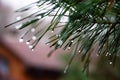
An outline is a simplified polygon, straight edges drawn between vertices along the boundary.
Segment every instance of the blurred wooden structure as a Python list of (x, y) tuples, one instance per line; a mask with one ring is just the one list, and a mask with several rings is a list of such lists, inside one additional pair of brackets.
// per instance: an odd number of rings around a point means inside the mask
[(46, 69), (41, 67), (37, 68), (33, 66), (30, 66), (25, 63), (23, 63), (25, 62), (18, 57), (20, 56), (14, 55), (16, 54), (5, 45), (0, 40), (0, 62), (1, 60), (3, 64), (0, 63), (1, 64), (0, 67), (0, 71), (1, 70), (7, 71), (5, 72), (7, 73), (2, 74), (1, 72), (1, 71), (0, 72), (0, 76), (1, 74), (3, 75), (2, 76), (9, 77), (5, 80), (56, 80), (61, 76), (61, 72), (56, 70), (52, 70)]

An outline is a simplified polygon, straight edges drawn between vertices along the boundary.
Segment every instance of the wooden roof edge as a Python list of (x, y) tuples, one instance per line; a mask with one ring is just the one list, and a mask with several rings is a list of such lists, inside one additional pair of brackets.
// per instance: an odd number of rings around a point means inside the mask
[(5, 53), (3, 54), (8, 53), (9, 56), (14, 58), (18, 61), (23, 62), (21, 63), (25, 64), (25, 61), (21, 59), (23, 58), (20, 58), (20, 56), (18, 56), (16, 52), (9, 47), (7, 45), (3, 40), (0, 40), (0, 47), (3, 51)]

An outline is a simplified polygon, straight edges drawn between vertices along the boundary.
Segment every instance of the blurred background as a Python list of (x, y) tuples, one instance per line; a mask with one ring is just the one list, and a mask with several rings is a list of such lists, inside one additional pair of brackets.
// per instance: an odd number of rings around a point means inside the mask
[[(48, 58), (47, 56), (50, 51), (53, 49), (44, 43), (48, 41), (48, 36), (52, 35), (53, 33), (48, 34), (44, 37), (43, 38), (36, 47), (34, 51), (31, 51), (27, 45), (23, 42), (24, 43), (19, 43), (19, 39), (21, 35), (25, 31), (20, 31), (16, 30), (14, 25), (6, 29), (2, 30), (5, 25), (15, 21), (15, 20), (25, 16), (31, 12), (32, 11), (34, 11), (34, 9), (27, 13), (23, 14), (15, 14), (15, 12), (14, 11), (24, 6), (33, 2), (38, 1), (36, 0), (0, 0), (0, 80), (120, 80), (120, 70), (119, 59), (117, 63), (117, 67), (114, 67), (114, 68), (110, 66), (112, 64), (106, 65), (104, 59), (106, 57), (101, 57), (99, 58), (94, 54), (96, 50), (94, 47), (98, 46), (96, 44), (91, 50), (93, 54), (92, 56), (94, 57), (91, 61), (89, 68), (90, 72), (89, 76), (83, 74), (80, 67), (82, 64), (82, 62), (78, 60), (81, 58), (78, 55), (73, 62), (72, 66), (71, 66), (68, 74), (63, 74), (63, 69), (64, 71), (65, 66), (68, 62), (68, 56), (67, 56), (64, 54), (69, 53), (68, 51), (64, 51), (61, 49), (58, 50), (54, 52), (52, 56)], [(43, 24), (41, 25), (43, 26), (47, 25), (47, 24), (49, 21), (49, 19), (45, 19)], [(89, 79), (87, 78), (90, 77)]]

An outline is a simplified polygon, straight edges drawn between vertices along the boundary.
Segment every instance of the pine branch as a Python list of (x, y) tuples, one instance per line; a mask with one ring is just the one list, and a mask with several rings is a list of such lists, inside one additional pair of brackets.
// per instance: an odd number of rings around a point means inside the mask
[[(12, 25), (21, 21), (25, 21), (23, 20), (27, 19), (31, 20), (27, 22), (22, 25), (19, 29), (27, 27), (32, 24), (38, 24), (40, 20), (46, 17), (47, 16), (53, 16), (52, 20), (50, 25), (48, 25), (47, 29), (41, 32), (42, 31), (36, 32), (33, 41), (30, 40), (26, 42), (28, 43), (29, 41), (30, 47), (33, 50), (40, 40), (47, 32), (51, 30), (54, 31), (59, 24), (61, 24), (63, 16), (64, 17), (66, 17), (67, 22), (64, 22), (64, 25), (60, 32), (52, 37), (50, 38), (53, 39), (49, 42), (47, 43), (51, 43), (50, 47), (53, 47), (54, 45), (54, 49), (52, 52), (57, 49), (63, 47), (65, 51), (68, 48), (74, 47), (75, 51), (74, 50), (74, 54), (79, 53), (82, 55), (82, 60), (84, 61), (86, 57), (86, 56), (94, 44), (94, 43), (98, 43), (99, 45), (95, 47), (98, 47), (99, 48), (98, 52), (95, 53), (98, 55), (102, 55), (110, 57), (108, 60), (110, 63), (111, 65), (111, 61), (114, 65), (116, 59), (119, 55), (120, 49), (120, 40), (119, 42), (120, 36), (120, 1), (116, 0), (39, 0), (39, 1), (27, 6), (16, 11), (22, 13), (31, 8), (31, 5), (33, 6), (37, 6), (39, 8), (38, 12), (32, 14), (22, 19), (12, 23), (4, 27), (6, 28)], [(33, 26), (30, 30), (36, 29), (37, 27)], [(75, 44), (73, 43), (78, 43), (77, 46), (73, 46)], [(72, 59), (71, 59), (69, 63), (73, 62), (72, 61)], [(30, 19), (34, 17), (34, 19)], [(89, 63), (85, 63), (85, 65), (87, 64)], [(36, 35), (38, 35), (40, 36), (36, 36)]]

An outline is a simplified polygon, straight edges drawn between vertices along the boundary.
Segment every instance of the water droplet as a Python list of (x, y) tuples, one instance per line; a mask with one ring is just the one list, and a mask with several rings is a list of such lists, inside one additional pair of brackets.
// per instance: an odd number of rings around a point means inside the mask
[(73, 43), (75, 41), (72, 40), (71, 42)]
[(54, 33), (53, 29), (51, 32)]
[(31, 51), (34, 51), (34, 49), (31, 49)]
[(112, 62), (109, 63), (112, 64)]
[(33, 28), (32, 27), (31, 32), (35, 32), (35, 28)]
[(32, 36), (32, 40), (36, 40), (38, 38), (36, 36)]
[(68, 50), (72, 49), (70, 48), (72, 47), (68, 47)]
[(107, 20), (107, 18), (105, 17), (103, 17), (103, 20)]
[(25, 39), (21, 38), (20, 37), (19, 42), (23, 42), (24, 40)]
[(113, 24), (114, 23), (116, 22), (116, 17), (115, 16), (111, 16), (110, 20)]
[(57, 34), (56, 37), (61, 37), (61, 35), (59, 34)]
[(45, 44), (48, 45), (50, 44)]
[(22, 25), (22, 24), (15, 26), (16, 29), (20, 29)]
[(96, 56), (99, 56), (97, 53)]
[(109, 53), (107, 52), (105, 56), (108, 56)]
[(58, 36), (60, 37), (62, 35), (59, 34)]
[(36, 18), (40, 19), (43, 17), (39, 16)]
[(21, 18), (21, 16), (19, 16), (15, 18), (17, 19), (15, 20), (20, 20)]
[(109, 56), (107, 54), (104, 56)]
[(27, 41), (26, 44), (29, 45), (30, 43), (31, 42)]
[(111, 23), (115, 23), (116, 21), (116, 13), (109, 11), (108, 11), (105, 16), (106, 16), (106, 17)]
[(93, 18), (93, 16), (91, 15), (88, 16), (91, 18)]
[(56, 37), (60, 37), (62, 35), (58, 34), (57, 33)]
[(62, 39), (61, 41), (60, 39), (58, 42), (58, 45), (62, 45), (63, 43)]
[(29, 48), (32, 49), (33, 47), (33, 45), (29, 45)]

